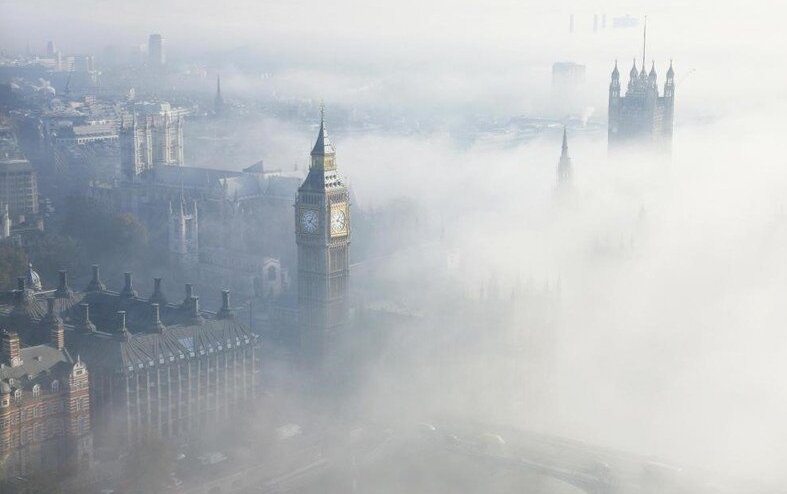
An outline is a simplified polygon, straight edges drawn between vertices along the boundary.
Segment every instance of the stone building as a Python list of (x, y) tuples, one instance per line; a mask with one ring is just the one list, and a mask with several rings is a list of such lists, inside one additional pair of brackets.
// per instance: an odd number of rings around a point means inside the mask
[(160, 278), (155, 278), (151, 295), (142, 298), (135, 289), (131, 273), (125, 273), (124, 286), (120, 292), (109, 291), (101, 280), (98, 266), (94, 266), (92, 279), (83, 293), (71, 289), (65, 272), (61, 272), (57, 289), (36, 292), (26, 287), (24, 277), (18, 280), (19, 288), (5, 295), (5, 303), (0, 303), (0, 327), (13, 328), (21, 344), (36, 348), (50, 334), (55, 323), (64, 329), (65, 345), (70, 355), (78, 355), (90, 371), (91, 418), (97, 444), (110, 447), (123, 447), (150, 433), (168, 439), (187, 439), (194, 433), (226, 419), (252, 405), (259, 384), (258, 365), (259, 341), (246, 324), (235, 318), (230, 303), (229, 291), (222, 292), (222, 304), (215, 313), (201, 310), (191, 284), (186, 286), (186, 294), (181, 302), (171, 302), (163, 291)]
[(96, 443), (112, 447), (122, 447), (149, 433), (168, 439), (185, 439), (196, 432), (231, 418), (234, 413), (252, 406), (258, 383), (258, 339), (245, 324), (234, 318), (227, 290), (222, 293), (223, 304), (215, 314), (201, 310), (191, 285), (187, 285), (185, 298), (179, 303), (169, 303), (161, 288), (160, 280), (155, 282), (152, 294), (144, 299), (134, 290), (131, 273), (126, 273), (124, 289), (119, 292), (106, 291), (95, 270), (94, 277), (80, 303), (68, 312), (71, 327), (66, 336), (68, 347), (79, 353), (91, 370), (91, 396)]
[(674, 71), (671, 62), (667, 72), (663, 94), (659, 94), (654, 62), (650, 72), (646, 73), (644, 65), (645, 61), (643, 53), (643, 64), (640, 72), (638, 73), (635, 60), (629, 75), (629, 80), (625, 95), (621, 95), (620, 76), (616, 61), (609, 88), (608, 125), (608, 147), (611, 152), (631, 145), (641, 148), (645, 146), (658, 151), (667, 152), (671, 150), (674, 116)]
[(311, 153), (311, 165), (308, 175), (298, 190), (295, 208), (296, 238), (298, 261), (298, 295), (297, 300), (300, 343), (306, 354), (322, 354), (333, 338), (346, 326), (349, 316), (349, 255), (350, 233), (350, 205), (348, 189), (337, 168), (335, 148), (328, 137), (323, 115), (316, 141)]
[(54, 311), (53, 299), (49, 298), (49, 313), (44, 320), (50, 331), (50, 342), (36, 346), (22, 347), (17, 332), (2, 332), (2, 351), (0, 355), (0, 478), (24, 475), (40, 469), (88, 467), (92, 460), (92, 442), (88, 369), (78, 356), (75, 360), (64, 346), (64, 324)]

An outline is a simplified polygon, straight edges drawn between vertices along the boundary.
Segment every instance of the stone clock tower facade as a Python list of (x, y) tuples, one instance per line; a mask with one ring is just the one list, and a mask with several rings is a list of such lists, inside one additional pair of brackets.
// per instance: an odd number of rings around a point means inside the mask
[(300, 334), (300, 344), (306, 352), (322, 354), (326, 342), (341, 331), (348, 319), (350, 218), (348, 189), (337, 171), (334, 148), (327, 135), (323, 113), (318, 136), (311, 154), (311, 163), (308, 175), (299, 189), (295, 206), (295, 220), (298, 263), (298, 323)]

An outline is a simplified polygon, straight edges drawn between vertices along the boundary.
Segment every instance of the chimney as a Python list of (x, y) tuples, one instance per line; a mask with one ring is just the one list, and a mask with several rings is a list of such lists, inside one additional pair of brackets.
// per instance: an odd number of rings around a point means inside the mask
[(233, 315), (230, 309), (229, 302), (229, 297), (230, 291), (225, 288), (222, 292), (222, 305), (220, 309), (217, 313), (217, 319), (232, 319)]
[(48, 312), (46, 317), (51, 325), (50, 332), (50, 341), (53, 347), (59, 350), (64, 349), (64, 330), (62, 322), (55, 312), (54, 307), (55, 299), (52, 297), (48, 297), (47, 302)]
[(80, 319), (78, 329), (83, 333), (90, 333), (96, 331), (95, 325), (91, 322), (89, 312), (89, 304), (85, 303), (79, 304), (80, 310)]
[(185, 286), (185, 291), (186, 295), (184, 300), (184, 304), (188, 304), (193, 296), (193, 285), (190, 283), (186, 283)]
[(157, 303), (151, 303), (152, 311), (152, 322), (151, 329), (155, 332), (160, 334), (164, 332), (165, 327), (161, 321), (160, 316), (160, 305)]
[(59, 283), (57, 288), (54, 294), (56, 298), (68, 298), (71, 296), (71, 292), (68, 286), (67, 279), (67, 272), (64, 270), (59, 270)]
[(118, 327), (116, 332), (118, 336), (129, 338), (130, 334), (127, 329), (126, 324), (126, 311), (117, 311), (118, 319)]
[(188, 312), (189, 320), (191, 324), (198, 325), (203, 322), (199, 307), (199, 297), (193, 296), (188, 298), (188, 303), (186, 304)]
[(132, 273), (128, 272), (124, 272), (124, 287), (120, 294), (123, 298), (133, 298), (137, 296), (137, 294), (133, 288)]
[(153, 293), (150, 298), (150, 302), (158, 303), (160, 305), (167, 305), (167, 300), (162, 291), (161, 286), (162, 278), (158, 277), (159, 278), (154, 278), (154, 289)]
[(3, 363), (10, 365), (12, 367), (17, 367), (23, 364), (21, 359), (19, 338), (16, 332), (3, 331), (2, 336), (2, 347)]
[(105, 285), (100, 281), (99, 265), (95, 263), (92, 267), (92, 278), (86, 289), (88, 292), (103, 291), (105, 290)]

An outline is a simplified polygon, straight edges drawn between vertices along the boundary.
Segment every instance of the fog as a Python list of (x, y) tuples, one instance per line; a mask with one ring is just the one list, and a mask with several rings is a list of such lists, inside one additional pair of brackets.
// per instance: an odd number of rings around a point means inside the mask
[[(371, 363), (355, 402), (372, 416), (408, 410), (415, 416), (465, 411), (474, 418), (577, 439), (771, 485), (783, 485), (787, 445), (787, 217), (784, 118), (786, 110), (783, 20), (787, 8), (767, 2), (608, 2), (594, 7), (583, 2), (362, 2), (356, 1), (210, 2), (16, 1), (3, 0), (0, 45), (20, 50), (53, 38), (69, 52), (99, 50), (107, 44), (143, 44), (149, 32), (164, 32), (172, 62), (200, 58), (209, 76), (188, 88), (206, 99), (213, 93), (213, 74), (222, 72), (222, 89), (229, 100), (298, 100), (315, 113), (313, 121), (270, 114), (249, 119), (227, 135), (235, 159), (209, 165), (237, 169), (260, 157), (273, 167), (305, 169), (320, 99), (325, 101), (329, 131), (336, 145), (339, 167), (353, 188), (355, 211), (383, 211), (404, 197), (416, 207), (420, 234), (411, 247), (377, 261), (374, 275), (359, 274), (369, 299), (390, 300), (426, 316), (418, 322), (425, 354), (386, 365)], [(492, 278), (504, 300), (518, 285), (530, 283), (559, 299), (551, 325), (554, 350), (533, 395), (501, 380), (494, 353), (475, 355), (462, 342), (451, 346), (471, 373), (446, 365), (440, 379), (413, 380), (445, 336), (438, 313), (464, 300), (488, 300)], [(661, 87), (671, 58), (676, 72), (676, 127), (671, 161), (658, 160), (636, 152), (615, 160), (607, 156), (606, 111), (609, 74), (617, 58), (624, 85), (634, 57), (641, 65), (641, 28), (611, 30), (611, 16), (648, 14), (648, 67), (654, 59)], [(569, 201), (557, 201), (554, 189), (562, 128), (560, 116), (531, 139), (493, 139), (477, 129), (493, 121), (504, 127), (515, 117), (554, 115), (550, 94), (551, 63), (569, 60), (587, 65), (586, 104), (590, 127), (569, 123), (569, 149), (574, 169), (574, 191)], [(193, 153), (195, 164), (206, 165), (219, 154), (205, 143), (205, 153)], [(592, 16), (606, 12), (608, 28), (593, 34)], [(394, 242), (400, 232), (372, 228), (377, 238)], [(364, 128), (352, 115), (365, 115), (374, 125)], [(568, 34), (568, 16), (575, 14), (575, 34)], [(448, 284), (460, 294), (446, 302)], [(486, 396), (479, 389), (493, 385), (499, 388)]]

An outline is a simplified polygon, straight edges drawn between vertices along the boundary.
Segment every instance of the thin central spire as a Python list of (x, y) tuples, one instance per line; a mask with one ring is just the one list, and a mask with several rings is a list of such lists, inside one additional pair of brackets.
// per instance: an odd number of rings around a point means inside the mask
[(647, 21), (647, 15), (644, 16), (643, 38), (643, 47), (642, 64), (643, 70), (644, 70), (646, 58), (646, 43)]

